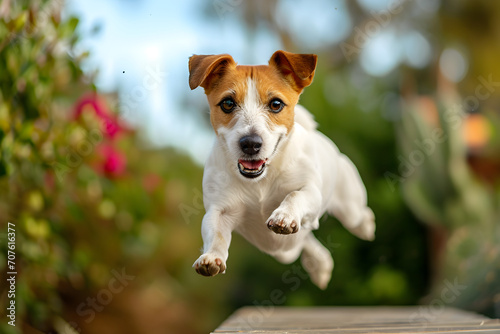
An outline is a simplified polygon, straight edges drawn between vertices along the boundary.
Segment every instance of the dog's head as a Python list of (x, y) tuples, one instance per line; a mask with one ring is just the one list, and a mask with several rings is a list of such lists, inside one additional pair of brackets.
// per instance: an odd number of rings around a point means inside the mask
[(292, 130), (294, 123), (294, 110), (302, 90), (312, 82), (317, 61), (317, 56), (312, 54), (295, 54), (283, 51), (276, 51), (271, 58), (268, 65), (254, 66), (238, 66), (230, 55), (193, 55), (189, 60), (189, 85), (192, 90), (200, 86), (204, 88), (209, 102), (211, 123), (215, 131), (228, 153), (229, 157), (241, 175), (246, 178), (258, 178), (264, 175), (274, 155)]

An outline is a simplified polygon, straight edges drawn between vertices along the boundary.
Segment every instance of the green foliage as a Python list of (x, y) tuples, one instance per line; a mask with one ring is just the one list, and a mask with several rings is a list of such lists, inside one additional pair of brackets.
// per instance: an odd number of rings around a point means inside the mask
[[(7, 232), (7, 222), (16, 224), (16, 328), (2, 324), (1, 332), (19, 333), (28, 325), (46, 331), (54, 329), (62, 318), (73, 321), (75, 328), (100, 332), (98, 322), (88, 321), (88, 314), (78, 312), (78, 306), (107, 286), (112, 278), (112, 271), (125, 268), (127, 273), (137, 277), (127, 292), (115, 297), (137, 299), (147, 287), (156, 283), (164, 294), (171, 294), (163, 312), (178, 310), (179, 316), (169, 320), (171, 326), (184, 326), (185, 332), (206, 331), (206, 326), (215, 327), (224, 303), (205, 294), (190, 266), (197, 256), (200, 245), (199, 225), (203, 212), (202, 206), (192, 201), (196, 193), (201, 191), (201, 169), (184, 155), (171, 149), (156, 151), (144, 149), (133, 130), (123, 130), (112, 139), (107, 133), (106, 123), (89, 106), (78, 119), (74, 116), (78, 101), (88, 93), (92, 102), (100, 99), (93, 91), (92, 78), (86, 78), (79, 67), (84, 55), (75, 54), (74, 46), (78, 38), (74, 31), (79, 21), (73, 17), (63, 22), (59, 19), (60, 6), (57, 1), (12, 2), (0, 23), (0, 225), (2, 236)], [(106, 171), (106, 147), (113, 154), (122, 156), (126, 165), (123, 171)], [(1, 237), (0, 270), (5, 274), (7, 248), (6, 237)], [(0, 303), (7, 306), (6, 286), (2, 284)], [(222, 281), (213, 281), (212, 290), (220, 289)], [(200, 322), (186, 320), (196, 315)], [(121, 305), (135, 305), (126, 299)], [(181, 204), (187, 209), (187, 213), (180, 210)], [(157, 284), (167, 279), (167, 284)], [(5, 317), (3, 307), (0, 316)]]

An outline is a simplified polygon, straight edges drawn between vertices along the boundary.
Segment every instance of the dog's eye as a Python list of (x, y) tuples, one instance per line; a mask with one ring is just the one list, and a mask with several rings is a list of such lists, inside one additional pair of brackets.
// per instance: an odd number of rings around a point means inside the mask
[(272, 112), (277, 113), (281, 111), (284, 107), (285, 105), (281, 100), (277, 99), (273, 99), (269, 104), (269, 107)]
[(229, 98), (226, 98), (219, 103), (219, 105), (223, 112), (227, 113), (231, 113), (234, 109), (236, 106), (236, 104), (233, 99)]

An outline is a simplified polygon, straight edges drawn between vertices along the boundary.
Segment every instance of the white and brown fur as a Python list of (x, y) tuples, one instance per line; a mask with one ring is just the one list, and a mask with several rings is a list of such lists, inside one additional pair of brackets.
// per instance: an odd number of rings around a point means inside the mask
[[(313, 282), (323, 290), (328, 285), (333, 267), (333, 261), (329, 251), (316, 239), (311, 231), (319, 227), (319, 218), (326, 212), (338, 218), (347, 229), (360, 238), (370, 240), (374, 238), (375, 227), (373, 211), (367, 206), (366, 190), (356, 168), (350, 160), (338, 150), (331, 140), (316, 130), (316, 124), (311, 114), (297, 103), (302, 90), (312, 82), (317, 62), (316, 55), (276, 51), (266, 66), (238, 66), (230, 55), (193, 55), (189, 61), (189, 88), (203, 87), (208, 99), (211, 123), (217, 135), (215, 144), (205, 166), (203, 181), (203, 196), (206, 213), (202, 221), (203, 253), (193, 265), (197, 272), (208, 277), (225, 272), (232, 231), (236, 231), (262, 251), (273, 256), (282, 263), (292, 263), (302, 254), (301, 259)], [(250, 135), (261, 137), (261, 144), (258, 150), (250, 155), (242, 151), (241, 139)], [(242, 166), (253, 163), (260, 166), (259, 176), (250, 178), (241, 170)], [(229, 113), (222, 111), (221, 102), (230, 98), (234, 103), (234, 109)], [(276, 113), (271, 110), (271, 102), (277, 99), (283, 103), (283, 109)]]

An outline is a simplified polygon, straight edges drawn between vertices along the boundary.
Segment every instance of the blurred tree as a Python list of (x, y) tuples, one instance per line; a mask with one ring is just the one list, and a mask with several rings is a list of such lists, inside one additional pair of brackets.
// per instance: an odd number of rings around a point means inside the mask
[[(401, 183), (406, 200), (418, 217), (431, 226), (433, 241), (433, 283), (431, 293), (427, 298), (427, 302), (440, 302), (478, 311), (495, 316), (494, 306), (500, 290), (500, 216), (499, 193), (478, 181), (467, 165), (465, 142), (463, 136), (463, 130), (467, 117), (456, 91), (440, 92), (437, 98), (437, 105), (430, 99), (421, 97), (409, 99), (405, 105), (404, 116), (399, 129), (399, 134), (405, 165), (400, 165), (399, 175), (396, 181)], [(430, 110), (436, 111), (432, 122), (422, 116), (428, 114)]]
[[(500, 317), (499, 299), (500, 295), (500, 201), (500, 173), (498, 168), (500, 159), (498, 135), (500, 127), (498, 110), (500, 103), (500, 67), (496, 60), (500, 49), (498, 23), (500, 12), (499, 3), (486, 1), (443, 1), (437, 16), (439, 43), (435, 47), (436, 63), (424, 78), (425, 82), (416, 82), (411, 72), (407, 72), (403, 87), (405, 94), (402, 122), (397, 124), (400, 147), (409, 169), (401, 184), (406, 200), (417, 217), (430, 226), (432, 246), (432, 284), (426, 302), (443, 301), (443, 293), (452, 285), (459, 285), (460, 289), (445, 303), (485, 313), (491, 316)], [(446, 50), (456, 50), (464, 58), (465, 76), (457, 83), (450, 82), (446, 75), (445, 59)], [(423, 152), (423, 158), (416, 166), (409, 158), (417, 159), (418, 151)], [(434, 91), (421, 89), (425, 85), (433, 86)], [(455, 65), (454, 70), (459, 71), (460, 66)]]
[[(203, 333), (216, 326), (229, 311), (225, 308), (227, 296), (217, 293), (229, 283), (223, 279), (199, 285), (199, 278), (191, 268), (201, 242), (198, 225), (203, 213), (201, 198), (201, 169), (184, 155), (171, 149), (156, 151), (145, 149), (134, 131), (124, 127), (108, 107), (113, 96), (99, 96), (92, 83), (93, 78), (84, 76), (80, 65), (86, 55), (75, 52), (77, 18), (60, 19), (62, 2), (56, 0), (38, 1), (3, 1), (0, 6), (0, 161), (0, 279), (5, 283), (7, 276), (7, 222), (15, 223), (16, 317), (16, 327), (0, 322), (0, 333), (25, 333), (33, 328), (46, 332), (69, 333), (72, 327), (78, 332), (163, 333)], [(7, 306), (9, 285), (1, 284), (0, 303)], [(5, 319), (6, 308), (1, 308), (0, 316)]]

